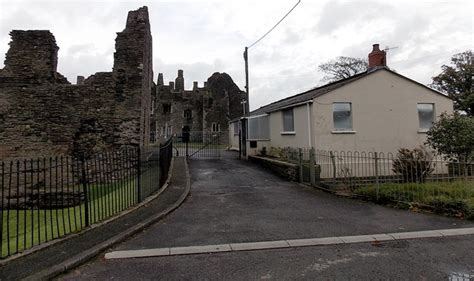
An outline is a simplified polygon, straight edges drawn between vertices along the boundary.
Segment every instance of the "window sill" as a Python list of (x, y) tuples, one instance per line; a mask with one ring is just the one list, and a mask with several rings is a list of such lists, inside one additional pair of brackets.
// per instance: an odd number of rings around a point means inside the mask
[(420, 129), (419, 128), (418, 133), (425, 134), (430, 130), (428, 129)]
[(350, 130), (344, 130), (346, 131), (340, 130), (334, 130), (330, 132), (333, 134), (356, 134), (356, 131)]
[(287, 131), (285, 132), (280, 132), (281, 135), (296, 135), (295, 131)]

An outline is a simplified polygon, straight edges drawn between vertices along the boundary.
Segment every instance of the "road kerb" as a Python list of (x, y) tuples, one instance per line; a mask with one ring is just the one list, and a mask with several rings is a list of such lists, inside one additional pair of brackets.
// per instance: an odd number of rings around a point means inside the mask
[(339, 237), (326, 237), (324, 238), (319, 238), (301, 239), (287, 240), (288, 244), (292, 247), (316, 246), (321, 245), (344, 244), (343, 243), (345, 242)]
[(474, 234), (474, 227), (472, 228), (465, 228), (453, 229), (449, 229), (437, 230), (444, 236), (448, 236), (465, 235)]
[(421, 231), (411, 232), (393, 233), (389, 233), (390, 236), (394, 237), (394, 239), (399, 240), (409, 239), (422, 238), (426, 238), (443, 237), (443, 233), (442, 235), (438, 230), (431, 230), (427, 231)]
[(115, 259), (132, 258), (145, 257), (166, 256), (170, 255), (170, 248), (162, 248), (158, 249), (144, 249), (140, 250), (124, 251), (118, 251), (107, 253), (105, 255), (105, 259)]
[(287, 241), (283, 240), (278, 240), (280, 241), (267, 241), (259, 242), (239, 243), (235, 243), (229, 244), (233, 251), (239, 251), (254, 250), (271, 249), (282, 248), (286, 248), (290, 247), (290, 246)]
[(474, 235), (474, 227), (470, 228), (450, 229), (422, 231), (406, 232), (383, 234), (377, 234), (333, 237), (298, 239), (286, 240), (253, 242), (194, 246), (168, 248), (150, 249), (148, 251), (142, 250), (137, 250), (110, 252), (105, 255), (105, 259), (116, 259), (133, 257), (137, 258), (140, 251), (144, 251), (145, 255), (142, 257), (179, 255), (202, 254), (262, 250), (316, 246), (338, 245), (345, 244), (351, 244), (369, 242), (388, 241), (427, 238), (440, 238), (457, 235)]
[(212, 245), (200, 246), (178, 247), (170, 248), (170, 255), (182, 255), (191, 254), (208, 253), (227, 252), (232, 251), (232, 250), (229, 244), (222, 244), (220, 245)]

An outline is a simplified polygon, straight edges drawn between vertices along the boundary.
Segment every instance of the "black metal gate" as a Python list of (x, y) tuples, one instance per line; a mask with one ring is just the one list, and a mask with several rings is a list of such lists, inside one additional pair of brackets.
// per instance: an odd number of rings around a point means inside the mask
[(173, 141), (174, 156), (186, 156), (187, 158), (202, 159), (213, 159), (221, 157), (221, 149), (224, 147), (220, 140), (223, 140), (223, 133), (219, 132), (211, 132), (193, 131), (189, 132), (184, 132), (180, 134), (175, 134)]

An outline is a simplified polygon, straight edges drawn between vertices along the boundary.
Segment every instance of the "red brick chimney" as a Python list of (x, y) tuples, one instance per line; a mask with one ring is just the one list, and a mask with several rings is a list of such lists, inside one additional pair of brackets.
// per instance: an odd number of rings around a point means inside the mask
[(379, 44), (373, 44), (373, 49), (371, 53), (369, 53), (368, 58), (369, 63), (368, 66), (369, 69), (377, 67), (385, 67), (386, 65), (386, 52), (382, 50), (379, 49)]

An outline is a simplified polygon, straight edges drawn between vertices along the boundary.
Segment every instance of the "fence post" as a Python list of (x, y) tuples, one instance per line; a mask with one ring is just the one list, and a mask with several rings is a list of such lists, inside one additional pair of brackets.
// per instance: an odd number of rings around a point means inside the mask
[(84, 155), (81, 155), (80, 159), (81, 165), (81, 174), (82, 182), (84, 197), (85, 204), (83, 205), (85, 206), (84, 213), (85, 221), (85, 225), (87, 228), (90, 224), (89, 217), (89, 204), (87, 188), (87, 183), (86, 168), (85, 159)]
[(378, 163), (378, 156), (377, 152), (374, 152), (375, 173), (376, 189), (376, 200), (379, 200), (379, 180)]
[(220, 146), (221, 134), (220, 132), (216, 135), (218, 135), (217, 140), (217, 145), (216, 143), (217, 147), (218, 153), (218, 158), (222, 157), (221, 156)]
[(185, 142), (185, 152), (186, 158), (189, 158), (188, 147), (188, 142)]
[(303, 182), (303, 163), (302, 165), (303, 158), (302, 160), (303, 156), (302, 148), (298, 148), (298, 159), (299, 175), (299, 182)]
[(315, 154), (315, 150), (316, 149), (312, 148), (310, 150), (310, 182), (312, 186), (315, 186), (316, 184), (316, 167)]
[(330, 152), (330, 156), (333, 168), (333, 183), (336, 183), (336, 169), (335, 156), (333, 152), (331, 150)]
[(140, 145), (138, 145), (137, 150), (137, 162), (138, 160), (137, 167), (137, 202), (141, 202), (141, 188), (142, 182), (141, 169), (141, 149)]
[(159, 144), (158, 155), (158, 177), (159, 181), (158, 186), (159, 184), (158, 189), (160, 189), (162, 185), (163, 181), (162, 177), (165, 176), (167, 176), (162, 173), (164, 170), (164, 168), (162, 158), (164, 158), (163, 155), (166, 151), (165, 149), (170, 145), (169, 141), (165, 141), (165, 145), (163, 149), (162, 143)]

